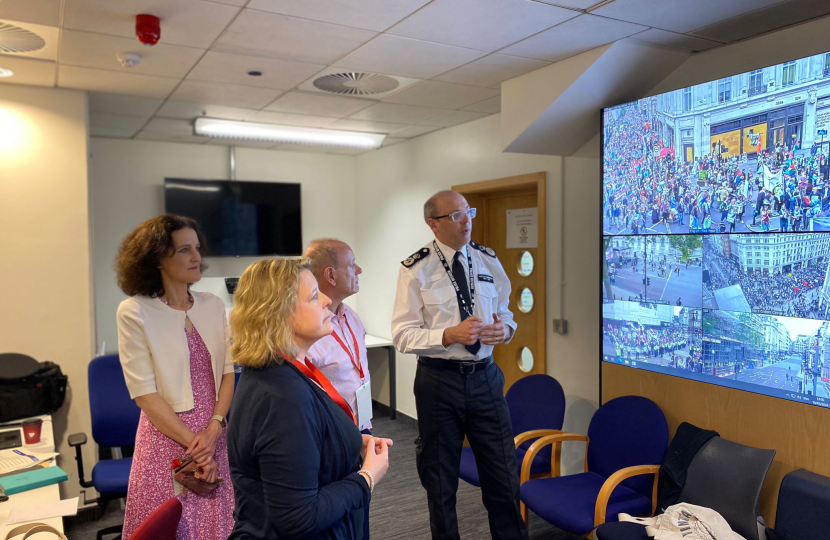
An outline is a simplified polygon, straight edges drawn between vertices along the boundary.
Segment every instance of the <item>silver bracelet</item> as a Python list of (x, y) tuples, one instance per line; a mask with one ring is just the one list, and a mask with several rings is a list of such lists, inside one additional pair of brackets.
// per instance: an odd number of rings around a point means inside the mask
[(363, 473), (366, 475), (369, 481), (370, 494), (373, 493), (374, 483), (375, 483), (373, 475), (371, 472), (365, 469), (360, 469), (357, 474)]

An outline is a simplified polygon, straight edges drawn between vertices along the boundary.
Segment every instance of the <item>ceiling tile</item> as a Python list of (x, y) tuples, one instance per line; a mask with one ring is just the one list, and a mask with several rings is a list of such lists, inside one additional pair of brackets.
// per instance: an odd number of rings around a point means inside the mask
[(509, 47), (500, 52), (507, 54), (555, 62), (648, 29), (643, 26), (591, 15), (582, 15)]
[(716, 23), (694, 31), (693, 34), (699, 36), (725, 42), (737, 41), (815, 18), (830, 14), (830, 3), (826, 0), (789, 0), (743, 15)]
[(210, 138), (207, 142), (208, 145), (235, 146), (242, 147), (266, 149), (273, 149), (280, 145), (274, 142), (268, 142), (239, 139), (215, 138)]
[(501, 95), (496, 97), (492, 98), (461, 109), (463, 111), (467, 111), (480, 112), (494, 114), (501, 111)]
[[(60, 64), (104, 69), (133, 74), (152, 75), (183, 78), (205, 52), (200, 49), (158, 43), (155, 47), (144, 47), (137, 40), (133, 39), (69, 30), (63, 30), (59, 55)], [(117, 57), (118, 53), (135, 53), (141, 56), (141, 60), (135, 67), (129, 68), (122, 67)]]
[(5, 56), (0, 56), (0, 67), (6, 68), (13, 71), (14, 75), (10, 77), (1, 79), (2, 84), (18, 84), (49, 87), (54, 86), (56, 77), (57, 67), (56, 63), (51, 61)]
[(167, 101), (156, 114), (156, 116), (170, 118), (192, 120), (201, 116), (212, 118), (226, 119), (231, 120), (247, 120), (255, 114), (256, 109), (249, 109), (196, 103), (173, 101)]
[(127, 130), (132, 130), (133, 134), (144, 126), (149, 119), (149, 114), (147, 117), (131, 116), (102, 113), (91, 113), (89, 119), (90, 126), (106, 128), (117, 128)]
[(4, 20), (0, 16), (0, 25), (5, 23), (30, 32), (41, 38), (45, 42), (41, 48), (31, 51), (23, 53), (0, 53), (0, 57), (7, 56), (12, 56), (18, 58), (34, 58), (52, 61), (58, 61), (58, 46), (60, 39), (60, 29), (56, 27), (16, 21), (8, 21)]
[(341, 119), (326, 127), (332, 129), (362, 131), (386, 134), (409, 127), (405, 124), (387, 123), (364, 120)]
[(212, 49), (315, 64), (328, 64), (352, 51), (375, 36), (375, 32), (275, 14), (246, 9), (228, 28)]
[(91, 113), (100, 113), (143, 117), (148, 118), (156, 112), (163, 102), (162, 99), (145, 98), (92, 92), (89, 96), (89, 108)]
[(271, 111), (259, 111), (248, 120), (250, 121), (293, 126), (312, 127), (325, 127), (337, 121), (337, 118), (316, 116), (300, 114), (294, 114)]
[(161, 132), (143, 130), (133, 137), (140, 140), (146, 140), (172, 142), (184, 143), (201, 144), (206, 143), (209, 139), (208, 137), (198, 136), (190, 134), (189, 135), (181, 134), (173, 134)]
[(635, 35), (632, 39), (657, 44), (670, 46), (697, 52), (702, 51), (720, 45), (721, 43), (705, 39), (690, 36), (653, 28)]
[(398, 138), (405, 138), (407, 139), (419, 136), (439, 129), (441, 129), (437, 127), (420, 125), (411, 126), (398, 131), (392, 133), (391, 136)]
[(578, 12), (528, 0), (437, 0), (389, 30), (390, 34), (482, 50), (493, 51), (521, 40), (576, 16)]
[(601, 2), (603, 0), (535, 0), (537, 1), (549, 4), (568, 8), (579, 9), (586, 9), (595, 5)]
[(375, 103), (373, 101), (312, 93), (290, 92), (282, 96), (273, 103), (267, 106), (265, 110), (301, 114), (341, 118), (354, 113)]
[(405, 142), (409, 139), (403, 138), (396, 138), (387, 136), (384, 140), (381, 146), (386, 147), (394, 145), (400, 143)]
[(169, 98), (175, 101), (184, 101), (202, 104), (206, 103), (231, 107), (253, 109), (259, 109), (274, 100), (282, 92), (278, 90), (236, 85), (207, 82), (185, 80)]
[(135, 39), (135, 16), (145, 12), (161, 18), (161, 36), (160, 43), (190, 46), (207, 49), (239, 12), (240, 8), (219, 3), (195, 0), (119, 0), (65, 0), (64, 28), (72, 29), (131, 38)]
[(61, 0), (2, 0), (0, 3), (0, 19), (28, 23), (57, 27), (59, 24), (60, 18)]
[(234, 6), (243, 7), (247, 4), (249, 0), (204, 0), (206, 1), (210, 1), (218, 3), (230, 5)]
[(687, 33), (723, 20), (777, 3), (782, 0), (697, 0), (693, 1), (681, 0), (660, 1), (648, 0), (615, 0), (609, 4), (599, 8), (591, 13), (599, 15), (681, 33)]
[(367, 120), (407, 124), (414, 124), (444, 114), (449, 111), (443, 109), (411, 106), (388, 103), (378, 103), (349, 116), (349, 119), (362, 120)]
[(358, 1), (348, 0), (252, 0), (248, 7), (254, 9), (325, 22), (377, 31), (384, 31), (432, 0), (362, 0)]
[(383, 100), (386, 102), (438, 108), (457, 109), (494, 97), (500, 94), (499, 90), (435, 81), (425, 81)]
[[(327, 66), (321, 65), (300, 63), (260, 57), (213, 51), (209, 51), (198, 63), (186, 78), (196, 80), (218, 82), (287, 90), (296, 86)], [(262, 76), (251, 76), (247, 74), (251, 71), (260, 71)]]
[(100, 137), (121, 138), (128, 139), (133, 137), (138, 129), (96, 126), (90, 125), (89, 132), (90, 136), (95, 137)]
[(548, 62), (527, 58), (497, 54), (492, 54), (434, 78), (437, 80), (477, 86), (492, 87), (504, 81), (549, 65)]
[(428, 79), (484, 56), (487, 52), (383, 34), (371, 41), (337, 62), (334, 65), (351, 69), (386, 74)]
[(193, 134), (193, 121), (189, 120), (185, 120), (161, 118), (154, 118), (144, 127), (143, 131), (149, 131), (177, 135), (182, 135)]
[(458, 125), (485, 117), (490, 115), (487, 113), (465, 111), (453, 111), (441, 116), (422, 122), (421, 125), (444, 127), (448, 127)]
[(71, 66), (61, 65), (58, 69), (58, 86), (62, 87), (114, 94), (122, 94), (155, 98), (164, 98), (179, 84), (179, 79), (119, 72)]

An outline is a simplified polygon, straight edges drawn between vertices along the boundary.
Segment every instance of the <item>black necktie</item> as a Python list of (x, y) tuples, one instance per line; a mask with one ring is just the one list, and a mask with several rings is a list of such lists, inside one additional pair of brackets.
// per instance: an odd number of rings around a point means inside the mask
[[(470, 293), (468, 283), (468, 278), (464, 270), (464, 265), (462, 261), (463, 254), (459, 251), (455, 255), (452, 266), (452, 270), (453, 276), (459, 287), (461, 295), (468, 309), (472, 310)], [(472, 354), (477, 354), (481, 346), (480, 340), (472, 345), (465, 345), (465, 348)], [(460, 314), (462, 322), (469, 317), (467, 310), (459, 303)]]

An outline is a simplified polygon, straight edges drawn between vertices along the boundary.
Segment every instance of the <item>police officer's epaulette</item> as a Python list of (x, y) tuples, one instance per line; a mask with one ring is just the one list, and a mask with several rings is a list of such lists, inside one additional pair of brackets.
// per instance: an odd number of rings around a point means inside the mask
[(472, 241), (469, 244), (474, 248), (494, 258), (496, 258), (496, 254), (494, 250), (490, 248), (476, 243)]
[(413, 266), (418, 262), (424, 259), (428, 256), (430, 252), (429, 248), (424, 247), (410, 256), (401, 263), (404, 267), (409, 268)]

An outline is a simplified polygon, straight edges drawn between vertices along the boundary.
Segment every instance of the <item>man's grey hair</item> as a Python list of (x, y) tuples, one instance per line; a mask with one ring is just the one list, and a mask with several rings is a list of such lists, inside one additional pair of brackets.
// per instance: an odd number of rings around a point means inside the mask
[(323, 273), (326, 268), (330, 267), (334, 269), (338, 269), (340, 265), (340, 249), (344, 246), (349, 247), (346, 243), (340, 240), (333, 238), (319, 238), (311, 241), (305, 252), (304, 256), (311, 260), (312, 272), (319, 281), (322, 277)]
[(424, 221), (428, 224), (429, 219), (434, 218), (438, 212), (438, 202), (443, 196), (458, 193), (452, 190), (444, 190), (436, 193), (428, 199), (424, 205)]

